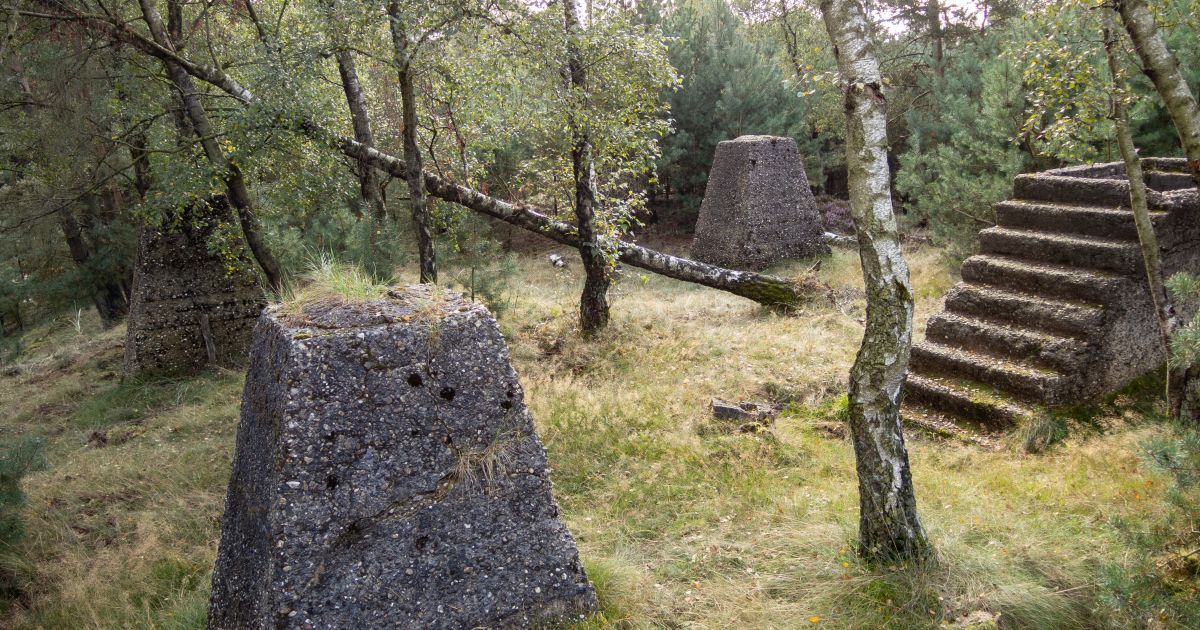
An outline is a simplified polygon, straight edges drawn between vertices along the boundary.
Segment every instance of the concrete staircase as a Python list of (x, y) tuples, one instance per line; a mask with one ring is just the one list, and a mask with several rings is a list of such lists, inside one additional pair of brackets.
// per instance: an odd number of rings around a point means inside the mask
[[(1061, 169), (1016, 177), (1013, 199), (995, 205), (997, 225), (979, 232), (980, 254), (967, 259), (962, 266), (962, 281), (945, 296), (945, 311), (928, 320), (925, 341), (913, 347), (905, 399), (906, 420), (946, 419), (988, 430), (1001, 430), (1044, 408), (1083, 403), (1116, 390), (1160, 364), (1164, 357), (1148, 292), (1121, 163)], [(1200, 271), (1200, 197), (1183, 170), (1183, 160), (1146, 159), (1152, 218), (1163, 245), (1164, 265), (1169, 273), (1182, 270)]]

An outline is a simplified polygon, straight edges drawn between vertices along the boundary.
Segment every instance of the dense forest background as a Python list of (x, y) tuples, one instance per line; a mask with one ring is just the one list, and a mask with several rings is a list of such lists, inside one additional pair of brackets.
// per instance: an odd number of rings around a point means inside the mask
[[(651, 226), (664, 208), (682, 208), (684, 223), (698, 207), (716, 143), (744, 134), (786, 135), (797, 139), (815, 193), (832, 199), (846, 195), (841, 106), (830, 47), (815, 7), (797, 0), (587, 2), (580, 51), (591, 85), (580, 99), (562, 76), (567, 53), (560, 14), (540, 2), (392, 3), (409, 17), (417, 139), (427, 169), (501, 199), (536, 205), (568, 217), (572, 208), (571, 124), (583, 124), (594, 143), (602, 238)], [(1, 152), (6, 167), (0, 197), (0, 313), (6, 336), (41, 317), (90, 307), (97, 294), (109, 293), (118, 313), (128, 287), (138, 221), (163, 218), (224, 189), (222, 168), (204, 159), (202, 143), (179, 136), (180, 106), (155, 59), (91, 35), (81, 24), (41, 19), (35, 2), (28, 10), (6, 13)], [(991, 223), (991, 204), (1007, 196), (1014, 174), (1071, 163), (1119, 160), (1108, 111), (1110, 90), (1096, 9), (1090, 2), (882, 0), (865, 3), (877, 32), (887, 92), (894, 191), (904, 228), (926, 234), (955, 261), (970, 251), (975, 231)], [(352, 129), (336, 60), (352, 57), (380, 151), (403, 155), (403, 119), (392, 40), (368, 4), (239, 0), (231, 3), (177, 3), (180, 49), (187, 55), (228, 71), (265, 101), (350, 136)], [(263, 107), (243, 107), (226, 95), (201, 85), (214, 139), (245, 176), (264, 239), (287, 274), (299, 274), (329, 252), (385, 280), (416, 256), (403, 182), (380, 177), (364, 185), (361, 165), (282, 128)], [(445, 283), (466, 286), (498, 302), (512, 268), (489, 221), (434, 199), (429, 212)], [(1148, 79), (1134, 72), (1133, 131), (1143, 155), (1179, 155), (1178, 138)], [(1157, 2), (1169, 43), (1193, 85), (1200, 77), (1200, 8), (1194, 0)], [(211, 247), (225, 249), (231, 265), (248, 264), (234, 223), (220, 227)], [(81, 12), (137, 16), (137, 6), (99, 5)], [(826, 212), (832, 229), (849, 229), (846, 212)]]

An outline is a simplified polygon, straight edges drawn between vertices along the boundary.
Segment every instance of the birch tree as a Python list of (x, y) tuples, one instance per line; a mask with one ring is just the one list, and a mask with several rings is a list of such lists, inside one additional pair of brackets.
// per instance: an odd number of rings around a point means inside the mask
[[(1111, 107), (1111, 116), (1130, 187), (1130, 202), (1147, 278), (1147, 286), (1153, 302), (1164, 349), (1170, 349), (1170, 340), (1174, 327), (1172, 308), (1165, 290), (1159, 243), (1149, 213), (1143, 170), (1131, 129), (1128, 108), (1129, 99), (1127, 78), (1120, 60), (1119, 26), (1114, 12), (1105, 10), (1104, 45), (1112, 82)], [(1168, 367), (1167, 396), (1173, 415), (1178, 413), (1178, 392), (1172, 392), (1172, 385), (1179, 391), (1182, 384), (1182, 374), (1174, 374)]]
[[(360, 81), (348, 34), (348, 19), (336, 0), (328, 5), (331, 41), (342, 87), (350, 115), (354, 138), (366, 146), (375, 147), (375, 139), (365, 94)], [(386, 209), (383, 186), (378, 171), (368, 163), (359, 160), (357, 167), (360, 189), (361, 206), (369, 211), (376, 224), (372, 231), (372, 240), (386, 218)], [(250, 13), (264, 44), (269, 40), (255, 15)], [(355, 211), (361, 218), (361, 211)], [(248, 9), (253, 6), (247, 2)]]
[(1128, 33), (1143, 67), (1143, 72), (1150, 78), (1165, 104), (1181, 140), (1193, 180), (1200, 186), (1200, 107), (1194, 94), (1180, 71), (1179, 60), (1167, 46), (1153, 14), (1145, 0), (1114, 0), (1114, 4)]
[(570, 113), (568, 118), (573, 142), (571, 151), (574, 186), (574, 209), (579, 241), (579, 250), (585, 274), (585, 281), (580, 300), (580, 321), (583, 334), (590, 335), (605, 327), (609, 319), (607, 292), (611, 284), (609, 261), (603, 250), (596, 228), (596, 206), (597, 202), (596, 179), (592, 146), (583, 117), (588, 88), (586, 67), (581, 57), (579, 40), (581, 28), (575, 0), (562, 0), (567, 48), (567, 77)]
[(417, 139), (417, 118), (415, 90), (413, 82), (413, 56), (417, 44), (412, 41), (406, 17), (399, 0), (388, 0), (389, 31), (392, 39), (394, 60), (401, 95), (403, 126), (403, 148), (412, 216), (418, 244), (420, 272), (420, 282), (425, 283), (437, 283), (436, 258), (429, 226), (428, 205), (421, 177), (422, 167), (422, 158)]
[[(257, 112), (259, 120), (268, 121), (272, 128), (293, 132), (322, 148), (338, 152), (354, 160), (365, 160), (381, 171), (397, 178), (407, 179), (411, 173), (402, 159), (335, 133), (307, 115), (257, 95), (219, 67), (205, 64), (141, 34), (119, 18), (102, 14), (89, 14), (67, 5), (56, 4), (50, 0), (38, 0), (46, 10), (39, 18), (59, 24), (75, 24), (88, 29), (95, 35), (161, 61), (176, 64), (196, 79), (212, 85), (242, 105)], [(730, 292), (775, 309), (788, 310), (827, 296), (827, 287), (809, 274), (792, 279), (751, 272), (727, 269), (667, 254), (614, 237), (612, 246), (618, 261), (675, 279)], [(429, 195), (505, 222), (574, 248), (580, 247), (575, 226), (554, 219), (550, 211), (531, 205), (497, 198), (429, 171), (421, 171), (420, 176)]]
[(872, 561), (890, 562), (919, 559), (927, 555), (931, 547), (919, 518), (900, 419), (900, 405), (912, 341), (913, 296), (906, 263), (901, 252), (890, 192), (885, 105), (880, 71), (870, 38), (870, 28), (859, 0), (822, 0), (820, 7), (834, 50), (844, 102), (849, 191), (867, 297), (866, 325), (862, 344), (849, 374), (849, 423), (854, 445), (860, 497), (859, 554)]
[[(282, 290), (283, 283), (282, 270), (263, 239), (261, 227), (254, 213), (245, 179), (238, 165), (227, 158), (217, 141), (193, 77), (179, 63), (169, 60), (162, 60), (171, 84), (178, 91), (187, 119), (209, 162), (223, 173), (229, 201), (236, 211), (244, 235), (252, 254), (259, 264), (270, 287), (277, 292)], [(175, 51), (175, 43), (152, 0), (139, 0), (141, 11), (155, 44), (167, 50)]]

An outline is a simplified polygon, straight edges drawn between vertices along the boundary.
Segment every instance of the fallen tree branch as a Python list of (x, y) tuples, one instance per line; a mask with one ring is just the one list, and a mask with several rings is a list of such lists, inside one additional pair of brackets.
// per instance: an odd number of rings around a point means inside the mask
[[(86, 15), (53, 0), (40, 0), (44, 5), (67, 14), (36, 14), (37, 18), (79, 22), (91, 30), (161, 60), (177, 64), (189, 74), (225, 92), (247, 106), (254, 105), (266, 110), (278, 125), (302, 134), (311, 140), (336, 148), (346, 155), (401, 179), (407, 176), (405, 161), (348, 138), (332, 133), (305, 116), (269, 106), (234, 79), (217, 68), (196, 63), (144, 36), (127, 23), (114, 21), (106, 16)], [(732, 270), (659, 252), (627, 241), (616, 241), (615, 246), (620, 261), (667, 277), (729, 292), (778, 310), (791, 310), (828, 293), (828, 287), (810, 274), (794, 280), (746, 271)], [(430, 172), (423, 171), (424, 183), (430, 195), (487, 215), (575, 248), (579, 245), (576, 227), (552, 218), (535, 207), (507, 202), (457, 184)]]

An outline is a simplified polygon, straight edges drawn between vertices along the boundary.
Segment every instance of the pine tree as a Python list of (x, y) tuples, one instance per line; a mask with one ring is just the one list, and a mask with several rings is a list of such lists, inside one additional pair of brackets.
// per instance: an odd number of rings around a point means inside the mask
[(681, 4), (662, 24), (664, 34), (673, 39), (669, 49), (670, 61), (682, 76), (682, 85), (670, 95), (674, 132), (663, 141), (663, 155), (659, 162), (660, 176), (690, 205), (697, 205), (703, 193), (716, 146), (721, 141), (749, 134), (788, 136), (795, 138), (805, 156), (816, 156), (814, 142), (805, 131), (805, 104), (770, 51), (751, 42), (744, 32), (742, 22), (722, 0), (691, 0)]
[(990, 226), (994, 218), (991, 206), (1009, 194), (1013, 177), (1026, 169), (1030, 162), (1029, 154), (1016, 142), (1024, 104), (1021, 72), (1010, 59), (999, 55), (1001, 44), (998, 36), (991, 36), (957, 50), (945, 63), (942, 76), (929, 75), (925, 83), (936, 108), (910, 110), (906, 116), (909, 129), (908, 148), (899, 156), (900, 170), (896, 180), (897, 189), (907, 200), (910, 213), (927, 222), (935, 239), (948, 248), (948, 257), (957, 260), (969, 255), (978, 230)]

